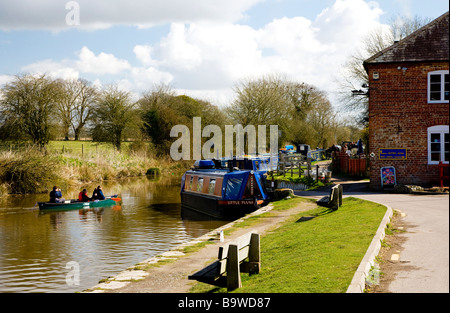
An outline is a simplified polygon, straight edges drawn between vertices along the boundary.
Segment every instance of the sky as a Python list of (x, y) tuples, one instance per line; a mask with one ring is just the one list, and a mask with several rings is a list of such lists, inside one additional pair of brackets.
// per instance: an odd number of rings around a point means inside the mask
[(311, 84), (326, 92), (333, 105), (339, 106), (336, 94), (343, 65), (351, 54), (360, 46), (362, 37), (373, 29), (384, 27), (396, 16), (419, 17), (435, 19), (449, 10), (448, 0), (381, 0), (375, 1), (353, 0), (122, 0), (80, 0), (76, 1), (54, 0), (0, 0), (0, 85), (6, 84), (19, 74), (45, 74), (57, 78), (85, 78), (99, 87), (114, 83), (138, 97), (161, 84), (170, 84), (178, 93), (205, 100), (220, 106), (229, 105), (234, 99), (233, 86), (243, 80), (254, 79), (271, 74), (281, 74), (291, 80)]

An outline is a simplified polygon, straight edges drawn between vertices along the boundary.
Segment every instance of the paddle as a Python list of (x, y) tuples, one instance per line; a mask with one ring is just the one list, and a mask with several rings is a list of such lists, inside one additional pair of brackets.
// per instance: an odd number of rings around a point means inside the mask
[(121, 198), (118, 198), (118, 195), (111, 195), (113, 196), (109, 196), (105, 198), (110, 199), (116, 201), (116, 202), (121, 201)]

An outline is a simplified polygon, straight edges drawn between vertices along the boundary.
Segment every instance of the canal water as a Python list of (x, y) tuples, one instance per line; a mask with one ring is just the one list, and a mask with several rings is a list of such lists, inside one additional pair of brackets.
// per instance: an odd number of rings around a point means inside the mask
[[(48, 195), (9, 196), (0, 200), (0, 292), (18, 292), (22, 293), (37, 292), (49, 293), (56, 292), (75, 292), (84, 290), (95, 285), (102, 279), (115, 275), (131, 266), (168, 250), (182, 243), (189, 241), (223, 225), (224, 221), (205, 221), (182, 218), (180, 200), (180, 177), (174, 176), (155, 181), (147, 178), (131, 179), (101, 185), (105, 195), (118, 194), (122, 200), (116, 206), (68, 211), (41, 211), (34, 207), (37, 201), (47, 201)], [(66, 199), (77, 198), (79, 189), (63, 191), (63, 195)], [(91, 193), (96, 185), (85, 186)]]

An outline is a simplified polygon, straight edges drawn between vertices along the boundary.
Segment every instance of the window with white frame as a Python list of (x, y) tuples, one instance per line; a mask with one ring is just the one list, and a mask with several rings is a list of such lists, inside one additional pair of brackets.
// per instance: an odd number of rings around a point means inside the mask
[(449, 71), (447, 70), (445, 71), (436, 71), (428, 73), (428, 103), (449, 103)]
[(428, 164), (439, 164), (440, 161), (447, 164), (449, 163), (449, 125), (441, 125), (428, 128)]

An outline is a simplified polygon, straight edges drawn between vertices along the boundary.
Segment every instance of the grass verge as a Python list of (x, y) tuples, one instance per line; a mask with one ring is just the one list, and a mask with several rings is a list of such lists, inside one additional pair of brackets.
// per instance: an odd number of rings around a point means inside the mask
[[(249, 276), (245, 274), (241, 274), (243, 287), (234, 292), (247, 293), (344, 293), (347, 289), (357, 268), (370, 244), (386, 211), (386, 207), (369, 201), (349, 197), (344, 199), (343, 205), (336, 212), (320, 207), (300, 214), (261, 239), (261, 272), (257, 275)], [(191, 291), (196, 292), (226, 292), (226, 288), (216, 288), (209, 285), (198, 283)], [(288, 206), (298, 200), (294, 199), (281, 201), (283, 206)]]

